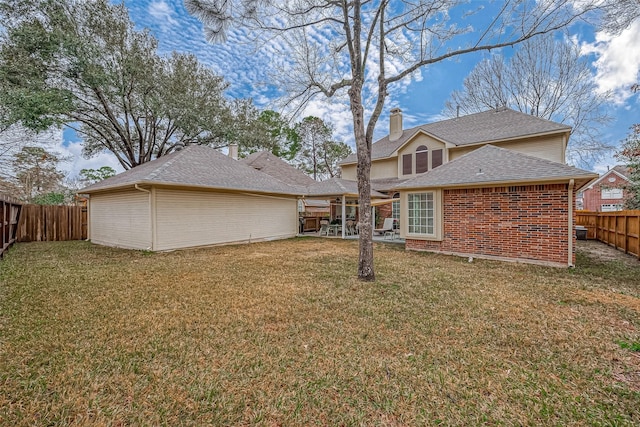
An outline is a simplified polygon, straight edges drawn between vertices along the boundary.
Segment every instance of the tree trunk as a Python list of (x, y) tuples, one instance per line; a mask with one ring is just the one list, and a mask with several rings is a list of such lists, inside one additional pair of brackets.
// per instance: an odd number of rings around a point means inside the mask
[(357, 159), (357, 178), (359, 197), (359, 246), (358, 279), (365, 281), (375, 281), (373, 255), (371, 197), (370, 172), (371, 166), (371, 144), (366, 140), (364, 121), (364, 111), (361, 100), (361, 86), (354, 83), (349, 92), (351, 109), (353, 117), (354, 133), (356, 143)]

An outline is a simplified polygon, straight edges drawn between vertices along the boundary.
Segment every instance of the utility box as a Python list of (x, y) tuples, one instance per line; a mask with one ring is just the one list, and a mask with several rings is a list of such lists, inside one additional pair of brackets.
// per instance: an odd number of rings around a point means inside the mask
[(582, 226), (576, 226), (576, 238), (579, 240), (587, 240), (587, 233), (588, 229), (586, 227)]

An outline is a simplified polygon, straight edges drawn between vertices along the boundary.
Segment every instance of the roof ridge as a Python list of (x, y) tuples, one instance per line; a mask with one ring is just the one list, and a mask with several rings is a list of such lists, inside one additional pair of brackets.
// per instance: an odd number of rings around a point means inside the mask
[(152, 180), (157, 177), (159, 173), (163, 171), (168, 167), (172, 165), (177, 159), (183, 156), (186, 150), (190, 150), (192, 146), (189, 145), (180, 150), (170, 153), (166, 155), (167, 157), (172, 156), (168, 159), (165, 158), (165, 162), (164, 162), (153, 170), (148, 176), (148, 179)]

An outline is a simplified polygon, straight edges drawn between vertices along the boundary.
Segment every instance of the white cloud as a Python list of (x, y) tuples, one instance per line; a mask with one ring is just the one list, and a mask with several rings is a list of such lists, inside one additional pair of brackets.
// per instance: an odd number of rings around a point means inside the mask
[(59, 165), (59, 169), (67, 174), (68, 179), (77, 177), (82, 169), (97, 169), (103, 166), (110, 166), (119, 173), (125, 170), (119, 163), (113, 154), (106, 152), (101, 153), (89, 159), (82, 156), (82, 144), (78, 142), (73, 142), (65, 145), (61, 142), (51, 149), (68, 160)]
[(165, 2), (166, 1), (161, 0), (156, 2), (151, 2), (148, 7), (148, 13), (156, 19), (158, 23), (161, 27), (172, 26), (177, 25), (177, 21), (173, 18), (174, 13), (174, 9)]
[(581, 47), (584, 55), (594, 54), (597, 58), (594, 64), (596, 71), (596, 83), (600, 92), (604, 93), (610, 91), (614, 93), (616, 103), (622, 103), (631, 96), (630, 86), (638, 81), (638, 74), (640, 70), (640, 48), (638, 44), (640, 37), (640, 19), (635, 21), (626, 29), (618, 35), (613, 35), (603, 32), (596, 33), (594, 43), (584, 43)]

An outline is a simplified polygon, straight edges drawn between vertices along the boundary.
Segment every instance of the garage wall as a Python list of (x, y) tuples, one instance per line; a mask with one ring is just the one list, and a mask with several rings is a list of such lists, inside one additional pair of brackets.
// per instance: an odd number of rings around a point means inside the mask
[(155, 189), (156, 239), (154, 250), (163, 250), (237, 242), (295, 237), (298, 228), (297, 201), (293, 198), (274, 198), (262, 196), (252, 196), (239, 194), (161, 189)]
[(149, 193), (136, 190), (117, 192), (106, 194), (92, 194), (89, 201), (90, 240), (94, 243), (103, 245), (134, 249), (151, 249), (151, 230), (149, 200)]

